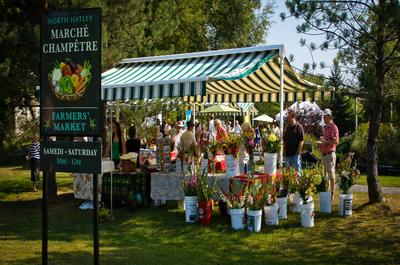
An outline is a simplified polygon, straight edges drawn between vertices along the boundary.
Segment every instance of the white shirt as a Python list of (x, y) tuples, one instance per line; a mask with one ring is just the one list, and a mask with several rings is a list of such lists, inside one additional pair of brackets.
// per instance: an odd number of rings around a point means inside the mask
[(213, 119), (209, 121), (209, 127), (208, 125), (209, 135), (209, 139), (215, 139), (216, 133), (215, 127), (214, 124), (214, 119)]

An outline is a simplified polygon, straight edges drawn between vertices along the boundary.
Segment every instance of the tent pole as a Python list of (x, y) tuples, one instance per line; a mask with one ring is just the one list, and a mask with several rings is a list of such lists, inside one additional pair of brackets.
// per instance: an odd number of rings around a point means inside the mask
[[(194, 102), (193, 105), (194, 106), (193, 111), (193, 122), (195, 125), (196, 117), (196, 102)], [(196, 126), (193, 131), (194, 138), (196, 139)]]
[[(112, 133), (112, 107), (113, 105), (111, 103), (110, 108), (110, 143), (110, 158), (112, 162), (112, 142), (113, 138)], [(114, 219), (113, 213), (113, 209), (112, 205), (113, 203), (112, 198), (113, 194), (112, 183), (112, 170), (110, 173), (110, 211), (111, 219)], [(115, 164), (114, 167), (115, 169)]]
[(355, 112), (355, 130), (357, 130), (358, 124), (358, 111), (357, 102), (358, 100), (356, 96), (355, 99), (355, 104), (354, 102), (355, 106), (354, 108)]
[[(284, 53), (283, 44), (282, 47), (280, 49), (280, 134), (283, 136), (283, 127), (284, 123), (283, 118), (283, 110), (284, 100), (283, 102), (284, 94), (283, 88), (284, 82)], [(279, 166), (282, 167), (283, 165), (283, 137), (282, 138), (281, 136), (281, 144), (280, 153)]]

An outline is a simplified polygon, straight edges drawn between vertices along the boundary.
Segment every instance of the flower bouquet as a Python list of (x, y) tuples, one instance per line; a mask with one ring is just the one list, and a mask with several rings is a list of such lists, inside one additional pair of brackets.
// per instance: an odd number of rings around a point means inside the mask
[(189, 177), (185, 177), (185, 175), (182, 179), (182, 185), (185, 197), (184, 201), (185, 209), (185, 214), (186, 222), (196, 222), (198, 217), (197, 200), (198, 202), (197, 193), (197, 176), (194, 174)]
[(241, 141), (240, 136), (232, 134), (229, 134), (223, 146), (224, 151), (225, 155), (226, 169), (226, 175), (227, 177), (231, 177), (236, 176), (240, 174), (239, 167), (239, 162), (237, 157), (239, 152), (239, 148)]
[(282, 175), (274, 175), (267, 179), (267, 181), (264, 181), (263, 185), (265, 186), (265, 193), (268, 194), (268, 198), (264, 207), (265, 221), (266, 225), (278, 225), (278, 210), (277, 197), (279, 192), (279, 188), (281, 184), (282, 179)]
[(315, 171), (311, 169), (305, 169), (302, 175), (299, 179), (297, 187), (298, 192), (301, 198), (300, 209), (301, 225), (304, 227), (314, 227), (314, 204), (312, 200), (312, 196), (315, 191)]
[(247, 225), (249, 231), (260, 232), (261, 228), (262, 209), (267, 202), (268, 198), (268, 188), (269, 184), (267, 179), (263, 178), (261, 181), (261, 185), (253, 181), (251, 185), (249, 185), (249, 195), (247, 201)]
[(277, 164), (277, 154), (280, 150), (280, 138), (274, 133), (268, 133), (264, 135), (262, 135), (262, 145), (264, 153), (264, 159), (265, 165), (264, 172), (269, 175), (273, 175), (276, 174)]
[(262, 144), (264, 153), (278, 153), (280, 150), (280, 139), (278, 135), (272, 132), (273, 133), (267, 133), (262, 135)]
[(353, 195), (351, 192), (352, 187), (356, 182), (360, 175), (360, 172), (357, 170), (355, 165), (352, 165), (354, 153), (350, 153), (342, 162), (338, 164), (339, 177), (338, 182), (338, 187), (342, 192), (339, 196), (339, 215), (348, 216), (352, 215), (352, 207)]
[(224, 153), (227, 155), (231, 155), (236, 158), (239, 152), (239, 148), (241, 141), (240, 136), (230, 133), (225, 141), (225, 142), (223, 145)]
[(244, 208), (248, 194), (248, 190), (247, 186), (242, 190), (237, 191), (237, 188), (234, 187), (234, 182), (231, 183), (230, 191), (228, 193), (221, 190), (220, 195), (222, 202), (226, 204), (229, 209), (229, 214), (231, 218), (231, 227), (235, 230), (240, 230), (244, 228), (244, 219), (245, 221), (244, 215), (245, 211)]
[(208, 174), (206, 170), (199, 171), (197, 173), (197, 185), (196, 189), (199, 202), (198, 203), (198, 220), (200, 224), (207, 225), (211, 223), (212, 213), (212, 198), (216, 191), (216, 185), (215, 181), (212, 185), (209, 184), (208, 179)]
[(331, 213), (332, 204), (331, 197), (331, 192), (328, 191), (329, 187), (329, 180), (327, 176), (326, 176), (322, 173), (322, 169), (319, 164), (317, 164), (314, 171), (314, 176), (315, 180), (314, 180), (319, 197), (319, 203), (320, 207), (319, 208), (321, 213)]

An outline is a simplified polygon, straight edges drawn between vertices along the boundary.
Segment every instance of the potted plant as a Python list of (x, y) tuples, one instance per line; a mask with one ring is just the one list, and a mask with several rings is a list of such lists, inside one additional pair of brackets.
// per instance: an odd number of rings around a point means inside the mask
[(265, 169), (264, 170), (265, 174), (269, 175), (273, 175), (276, 174), (277, 162), (277, 154), (280, 150), (280, 139), (278, 135), (272, 132), (270, 133), (265, 132), (262, 136), (262, 143), (264, 154)]
[(232, 229), (236, 230), (240, 230), (244, 228), (244, 219), (245, 221), (244, 215), (245, 211), (244, 207), (246, 202), (246, 200), (248, 193), (248, 187), (246, 186), (242, 189), (237, 190), (237, 188), (233, 186), (235, 182), (231, 182), (230, 192), (225, 192), (221, 189), (221, 200), (225, 203), (229, 210), (229, 214), (231, 219), (231, 225)]
[(251, 125), (249, 125), (243, 130), (242, 137), (242, 143), (246, 152), (247, 152), (249, 156), (248, 161), (244, 162), (246, 168), (244, 171), (245, 174), (253, 174), (249, 177), (253, 178), (251, 177), (254, 175), (255, 169), (254, 154), (255, 142), (255, 133), (254, 129), (249, 126)]
[(198, 222), (203, 225), (207, 225), (211, 223), (212, 217), (212, 198), (216, 191), (216, 186), (215, 182), (211, 185), (209, 184), (208, 179), (208, 174), (206, 170), (200, 171), (199, 169), (197, 176), (197, 187), (196, 187), (198, 199)]
[(301, 224), (304, 227), (314, 227), (314, 204), (312, 199), (312, 195), (314, 194), (315, 187), (315, 183), (313, 171), (309, 169), (305, 169), (301, 177), (299, 178), (297, 188), (299, 194), (301, 198), (300, 210)]
[(329, 181), (328, 177), (322, 174), (320, 169), (317, 173), (316, 171), (315, 177), (316, 191), (318, 192), (319, 198), (319, 211), (322, 213), (331, 213), (332, 204), (331, 197), (331, 192), (328, 191), (329, 187)]
[(217, 151), (221, 149), (221, 145), (219, 142), (215, 141), (211, 143), (210, 143), (208, 147), (208, 151), (210, 155), (211, 153), (211, 158), (209, 155), (208, 157), (210, 164), (211, 162), (211, 168), (208, 170), (213, 174), (217, 173), (216, 172), (215, 163), (216, 165), (216, 159)]
[(355, 184), (361, 173), (356, 169), (356, 166), (352, 166), (353, 155), (351, 152), (342, 162), (338, 164), (339, 173), (338, 186), (341, 191), (339, 195), (339, 215), (344, 216), (352, 216), (352, 207), (353, 195), (351, 191), (352, 186)]
[(198, 200), (197, 193), (197, 178), (195, 174), (194, 174), (189, 177), (185, 177), (185, 175), (182, 179), (182, 185), (184, 193), (185, 218), (186, 222), (197, 222), (198, 214), (197, 204)]
[(277, 196), (279, 191), (279, 187), (281, 182), (281, 176), (272, 176), (264, 183), (262, 184), (266, 186), (265, 191), (268, 195), (267, 199), (266, 204), (264, 207), (265, 221), (266, 225), (274, 225), (274, 226), (278, 225), (279, 220), (278, 215), (278, 211)]
[(226, 176), (229, 177), (236, 176), (240, 174), (239, 169), (239, 165), (238, 158), (239, 148), (241, 140), (239, 135), (231, 134), (229, 134), (223, 145), (224, 152), (225, 156), (226, 168)]
[(247, 227), (250, 232), (260, 232), (261, 230), (262, 210), (268, 199), (268, 194), (266, 190), (266, 186), (262, 184), (263, 185), (257, 185), (257, 182), (253, 181), (249, 187), (249, 195), (247, 199)]
[(281, 219), (286, 219), (287, 217), (287, 197), (290, 192), (294, 189), (296, 183), (297, 177), (296, 173), (292, 168), (288, 167), (284, 167), (281, 171), (281, 178), (278, 178), (277, 181), (278, 192), (277, 196), (278, 210), (278, 217)]

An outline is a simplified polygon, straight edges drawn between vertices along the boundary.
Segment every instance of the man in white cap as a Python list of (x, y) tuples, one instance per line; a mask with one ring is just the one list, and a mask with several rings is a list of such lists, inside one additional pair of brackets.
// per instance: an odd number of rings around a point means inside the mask
[(325, 175), (329, 176), (330, 182), (331, 197), (333, 201), (333, 199), (335, 188), (335, 178), (336, 156), (336, 147), (339, 142), (339, 132), (337, 126), (333, 123), (332, 111), (329, 109), (324, 109), (323, 116), (325, 125), (322, 138), (321, 140), (320, 149), (323, 156), (323, 160), (325, 172)]

